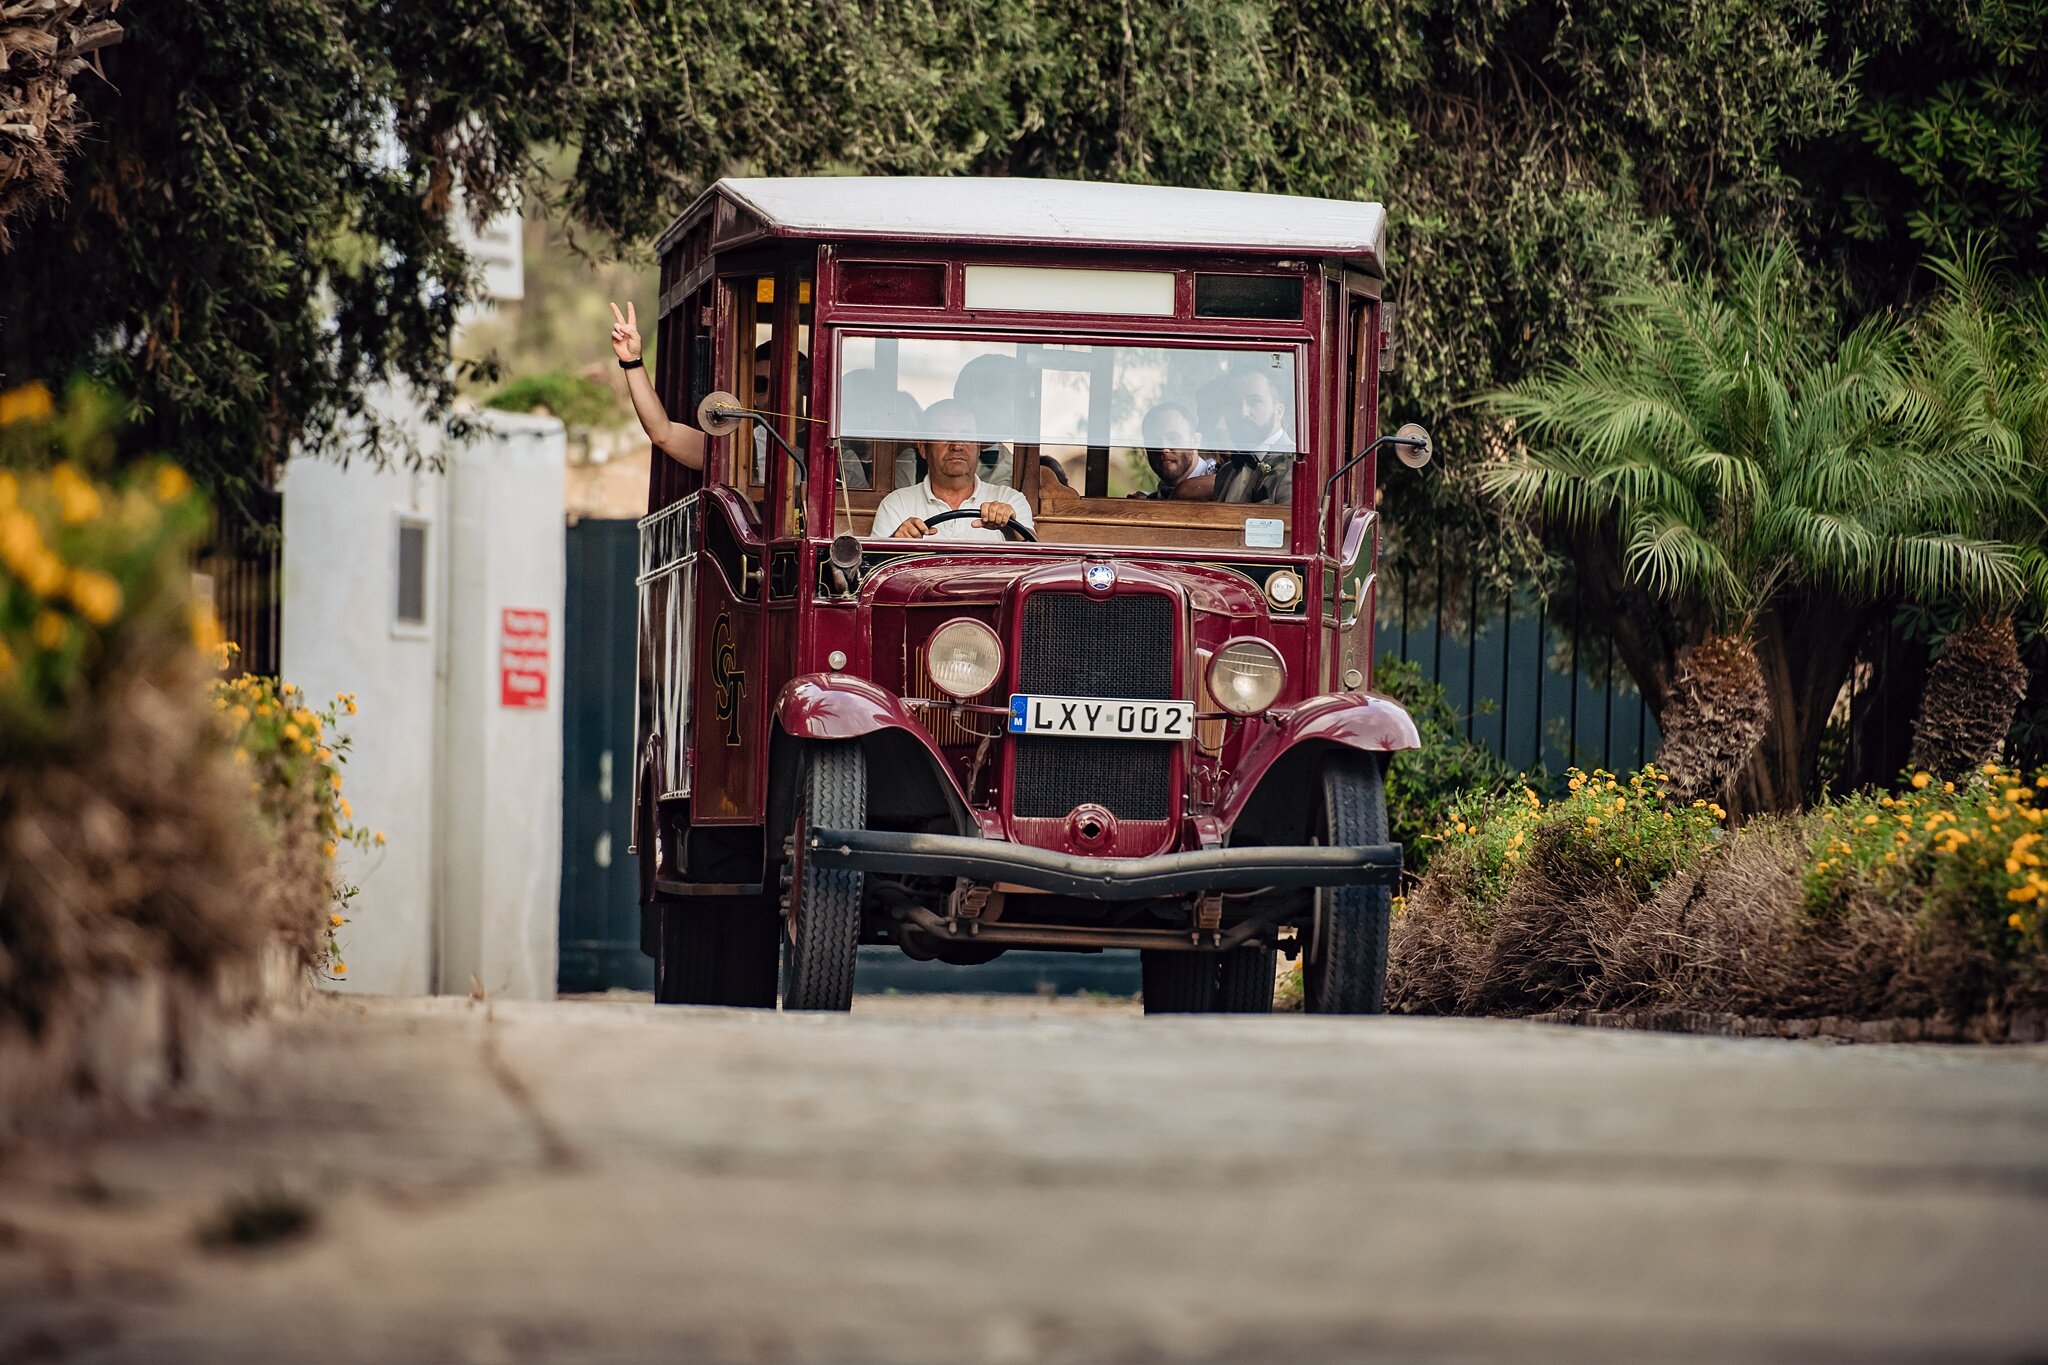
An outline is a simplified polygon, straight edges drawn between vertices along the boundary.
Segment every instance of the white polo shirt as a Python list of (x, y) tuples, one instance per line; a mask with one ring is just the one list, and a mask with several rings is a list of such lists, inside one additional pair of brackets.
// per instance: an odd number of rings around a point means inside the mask
[[(889, 537), (906, 521), (914, 517), (929, 522), (932, 517), (956, 510), (978, 510), (984, 503), (1001, 501), (1015, 509), (1015, 520), (1026, 528), (1032, 528), (1032, 516), (1024, 495), (1014, 489), (977, 479), (973, 493), (956, 509), (934, 493), (928, 477), (913, 485), (895, 490), (886, 495), (877, 507), (871, 534), (876, 537)], [(935, 527), (929, 538), (951, 540), (1003, 540), (1007, 538), (1002, 531), (981, 526), (969, 517)]]

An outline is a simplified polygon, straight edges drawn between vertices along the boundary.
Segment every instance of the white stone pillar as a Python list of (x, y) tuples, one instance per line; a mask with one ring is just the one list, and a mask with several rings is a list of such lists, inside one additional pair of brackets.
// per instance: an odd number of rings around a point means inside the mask
[(565, 563), (564, 499), (566, 448), (563, 425), (554, 418), (478, 413), (475, 438), (448, 446), (446, 660), (439, 752), (440, 902), (437, 989), (460, 994), (479, 986), (493, 996), (550, 999), (555, 989), (559, 924), (563, 711), (561, 690)]

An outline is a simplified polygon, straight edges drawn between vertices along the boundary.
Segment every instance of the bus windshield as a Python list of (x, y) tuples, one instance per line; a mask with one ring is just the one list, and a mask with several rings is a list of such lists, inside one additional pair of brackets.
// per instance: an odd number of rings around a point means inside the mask
[(1141, 497), (1277, 504), (1288, 503), (1297, 441), (1296, 353), (1289, 347), (1209, 347), (854, 335), (841, 337), (834, 434), (840, 440), (842, 473), (851, 487), (902, 487), (924, 475), (918, 444), (937, 436), (970, 437), (983, 445), (983, 479), (1015, 485), (1020, 448), (1041, 463), (1040, 487), (1053, 479), (1081, 497)]

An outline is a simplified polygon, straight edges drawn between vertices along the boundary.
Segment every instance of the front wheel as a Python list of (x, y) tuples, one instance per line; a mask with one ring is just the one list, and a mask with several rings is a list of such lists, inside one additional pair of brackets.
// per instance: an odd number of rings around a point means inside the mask
[[(1382, 884), (1320, 887), (1307, 931), (1303, 973), (1305, 1011), (1330, 1014), (1376, 1014), (1384, 1011), (1390, 919), (1390, 889)], [(1368, 755), (1345, 753), (1332, 756), (1323, 770), (1319, 836), (1326, 846), (1353, 847), (1385, 844), (1389, 839), (1382, 770), (1378, 761)]]
[(1218, 954), (1207, 951), (1186, 951), (1167, 949), (1141, 949), (1141, 984), (1143, 1013), (1148, 1014), (1208, 1012), (1213, 1008), (1218, 976)]
[(850, 1010), (864, 894), (864, 874), (854, 870), (819, 868), (807, 854), (807, 840), (816, 829), (858, 830), (865, 828), (867, 807), (865, 755), (858, 741), (831, 741), (808, 745), (796, 806), (787, 903), (785, 909), (783, 1008), (790, 1010)]

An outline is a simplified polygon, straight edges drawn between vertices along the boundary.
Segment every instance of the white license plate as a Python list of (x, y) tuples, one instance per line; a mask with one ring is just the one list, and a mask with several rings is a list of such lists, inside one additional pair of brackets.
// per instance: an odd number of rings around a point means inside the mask
[(1014, 734), (1068, 737), (1098, 737), (1179, 741), (1191, 737), (1194, 708), (1190, 701), (1151, 701), (1013, 694), (1010, 699), (1009, 731)]

